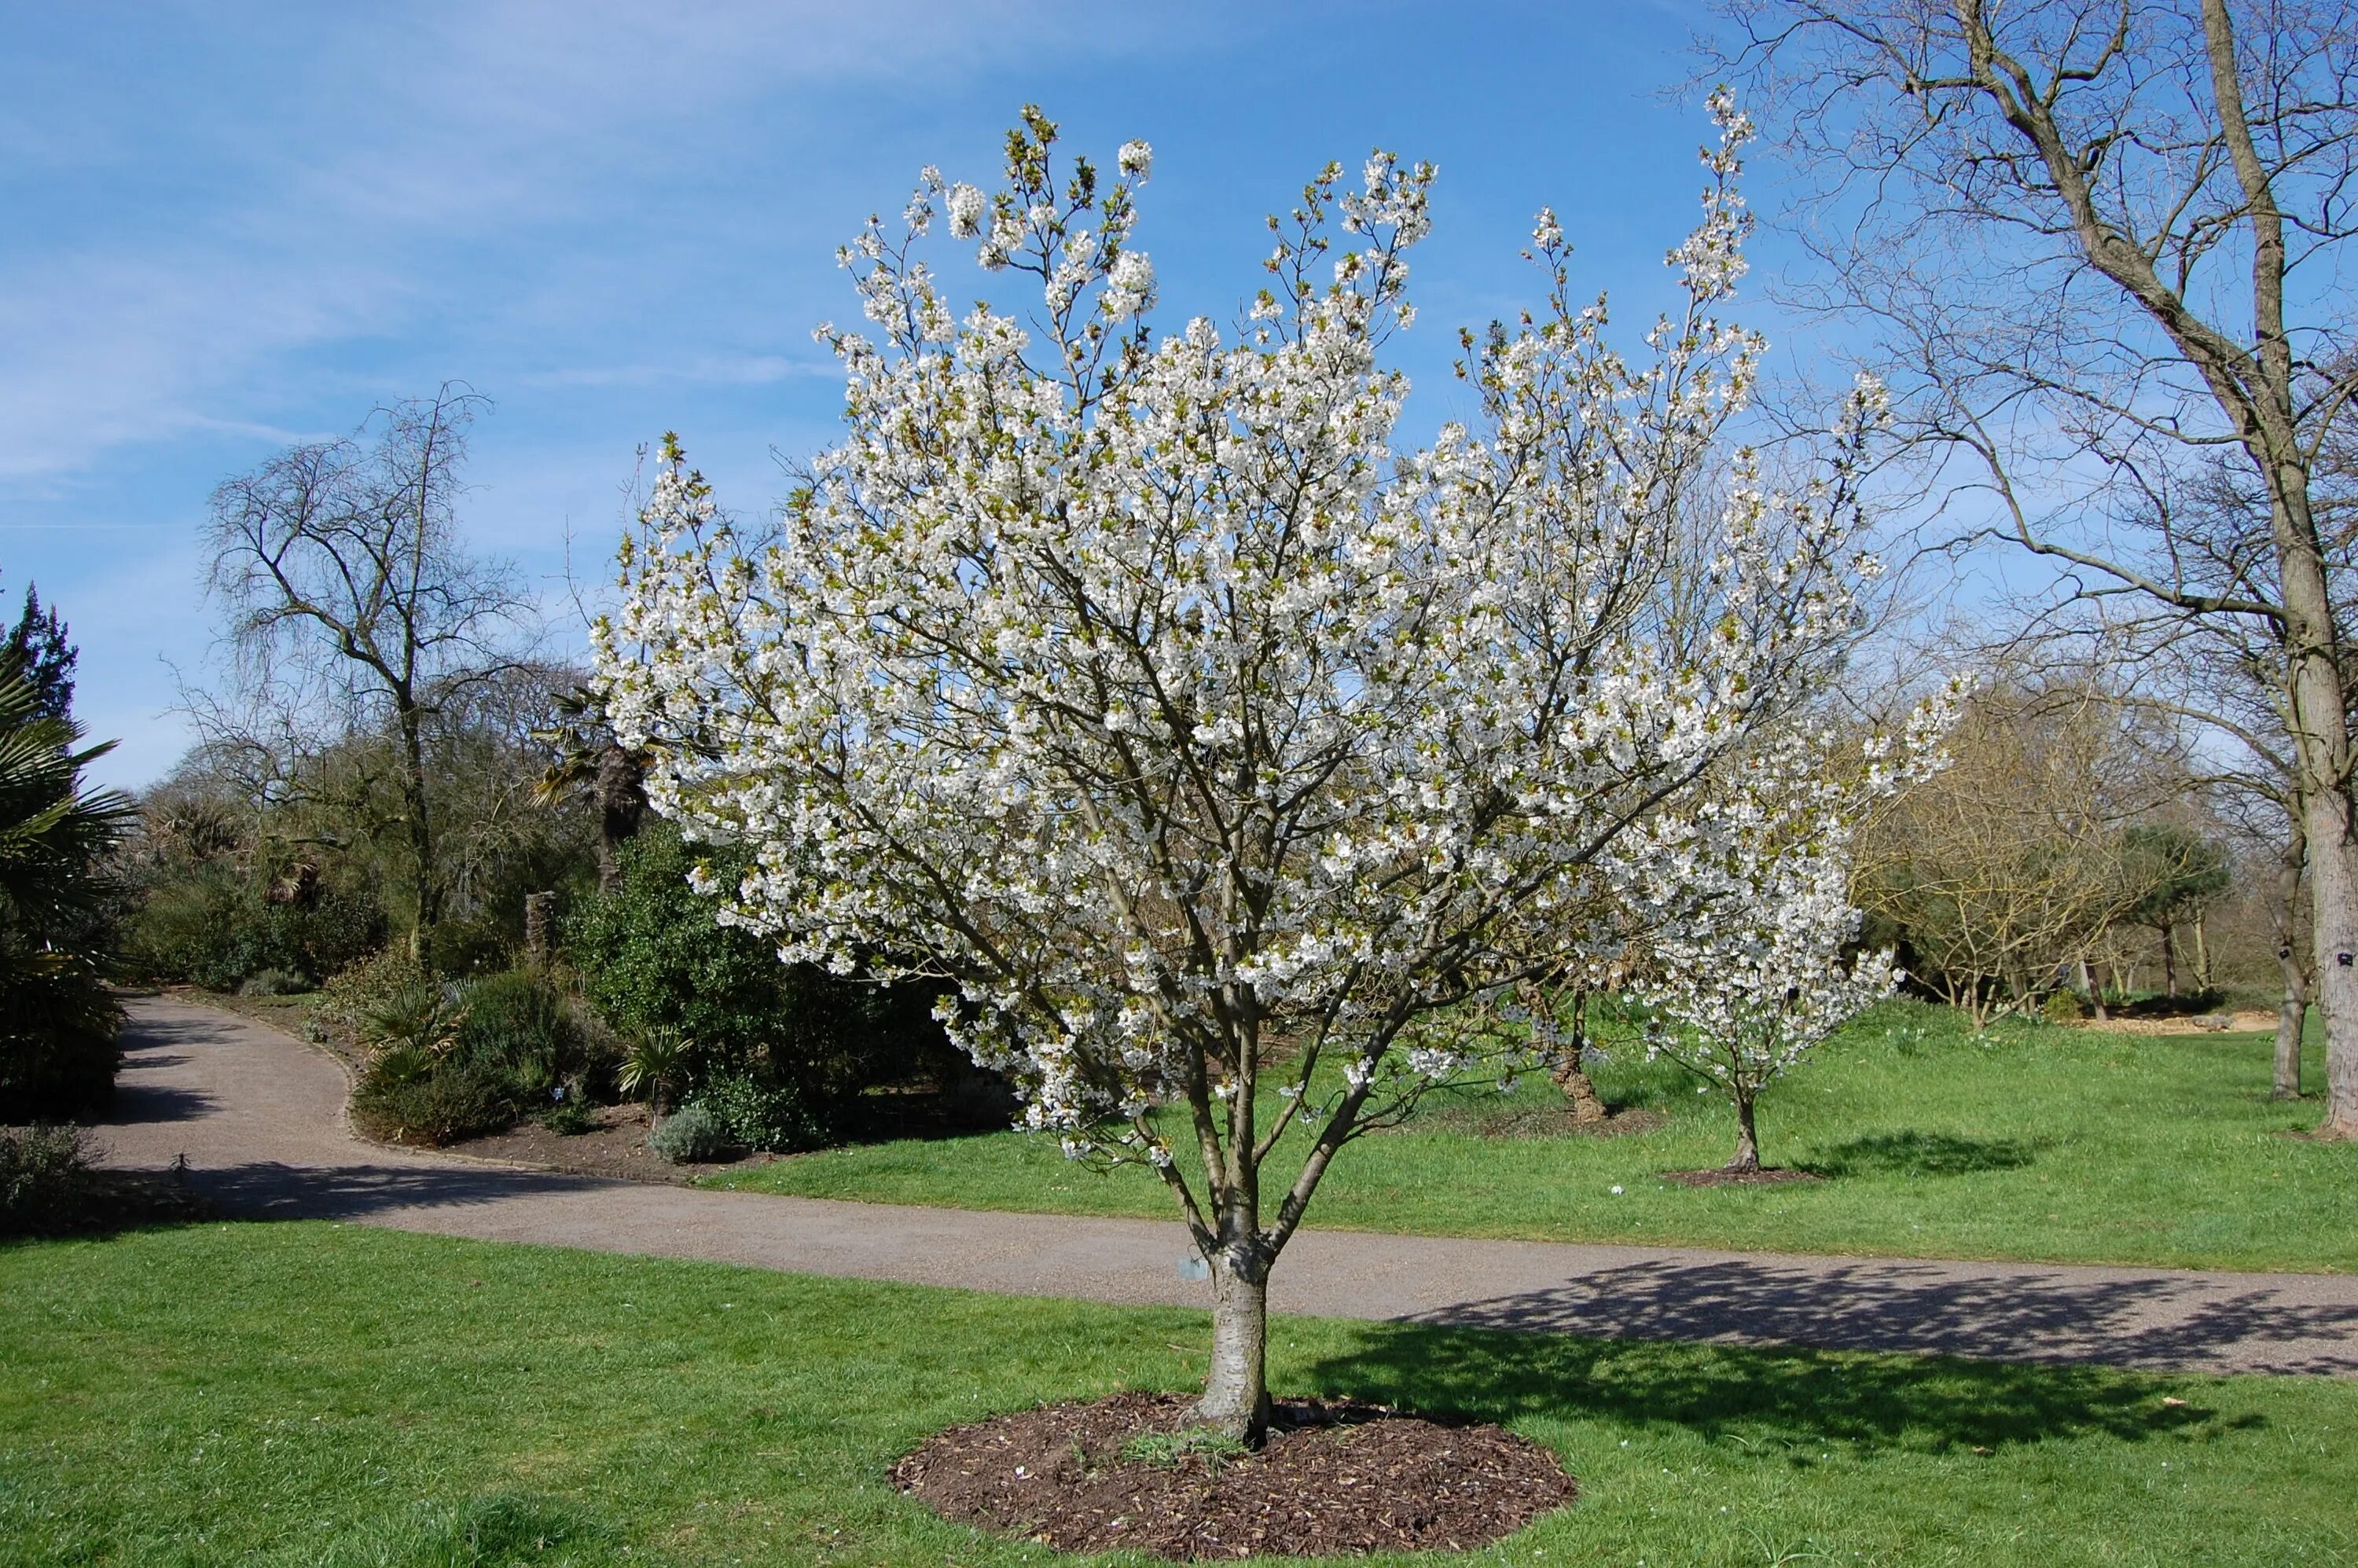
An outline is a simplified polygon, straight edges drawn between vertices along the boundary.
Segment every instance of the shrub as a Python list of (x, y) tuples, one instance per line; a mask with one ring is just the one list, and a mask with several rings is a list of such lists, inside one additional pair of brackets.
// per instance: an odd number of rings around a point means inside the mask
[(354, 1121), (365, 1134), (388, 1141), (439, 1145), (504, 1128), (514, 1119), (515, 1108), (510, 1086), (501, 1076), (457, 1061), (430, 1062), (424, 1071), (416, 1071), (416, 1048), (404, 1046), (381, 1054), (364, 1075), (351, 1104)]
[(419, 979), (395, 989), (362, 1012), (356, 1029), (362, 1043), (377, 1047), (411, 1046), (438, 1056), (451, 1050), (464, 1023), (465, 1012), (451, 993), (435, 981)]
[(546, 978), (526, 971), (509, 970), (488, 975), (468, 985), (461, 993), (464, 1017), (457, 1034), (458, 1049), (471, 1060), (531, 1074), (543, 1090), (579, 1065), (580, 1042), (568, 1011), (564, 996)]
[(2069, 989), (2060, 989), (2050, 993), (2042, 1002), (2039, 1011), (2048, 1021), (2061, 1023), (2078, 1022), (2087, 1016), (2087, 1008), (2082, 998)]
[(713, 1077), (690, 1104), (707, 1107), (719, 1119), (734, 1146), (759, 1151), (785, 1152), (813, 1148), (824, 1141), (824, 1128), (794, 1088), (766, 1087), (743, 1075), (730, 1074)]
[(150, 887), (125, 935), (125, 962), (132, 970), (152, 979), (186, 981), (213, 990), (236, 990), (250, 977), (269, 970), (293, 973), (314, 982), (369, 955), (384, 938), (386, 920), (381, 904), (371, 895), (322, 888), (301, 903), (271, 903), (233, 864), (220, 860), (193, 866)]
[(390, 948), (366, 955), (332, 974), (322, 988), (322, 1011), (357, 1030), (369, 1013), (400, 992), (426, 981), (424, 970), (404, 952)]
[(660, 1122), (650, 1133), (647, 1141), (658, 1155), (674, 1163), (700, 1162), (717, 1160), (733, 1151), (725, 1119), (714, 1108), (700, 1100), (694, 1100)]
[(110, 1092), (120, 1055), (115, 1042), (123, 1013), (103, 983), (112, 941), (105, 913), (112, 881), (100, 870), (133, 809), (120, 794), (84, 789), (80, 770), (103, 749), (76, 750), (81, 730), (59, 712), (18, 649), (0, 650), (0, 1121), (75, 1113)]
[(564, 936), (589, 1000), (615, 1028), (639, 1040), (669, 1028), (694, 1044), (679, 1074), (691, 1086), (734, 1075), (795, 1094), (809, 1115), (820, 1120), (869, 1084), (902, 1080), (954, 1054), (931, 1015), (934, 995), (923, 987), (881, 988), (807, 966), (782, 967), (771, 944), (756, 935), (716, 923), (717, 902), (691, 891), (687, 877), (701, 859), (724, 883), (736, 875), (742, 860), (726, 846), (687, 846), (668, 824), (638, 834), (621, 852), (622, 885), (615, 893), (584, 901), (565, 923)]
[(77, 1113), (101, 1104), (111, 1093), (121, 1056), (117, 1038), (124, 1015), (93, 964), (62, 956), (55, 965), (7, 977), (0, 988), (0, 1120), (23, 1121)]
[(594, 1130), (599, 1122), (588, 1100), (577, 1089), (568, 1086), (564, 1097), (540, 1117), (541, 1124), (550, 1130), (564, 1136), (577, 1136)]
[(26, 1235), (52, 1227), (77, 1205), (94, 1153), (86, 1132), (68, 1126), (0, 1127), (0, 1235)]
[(276, 968), (264, 968), (246, 978), (238, 988), (239, 994), (251, 997), (276, 997), (307, 993), (314, 989), (310, 980), (300, 973)]

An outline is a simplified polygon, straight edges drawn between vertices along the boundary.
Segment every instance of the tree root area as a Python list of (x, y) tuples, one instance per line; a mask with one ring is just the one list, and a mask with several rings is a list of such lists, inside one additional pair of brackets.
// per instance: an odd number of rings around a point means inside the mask
[(1577, 1487), (1551, 1451), (1494, 1425), (1450, 1425), (1360, 1403), (1280, 1401), (1264, 1448), (1249, 1453), (1184, 1442), (1190, 1397), (1131, 1391), (1099, 1400), (1016, 1411), (938, 1433), (894, 1467), (896, 1485), (948, 1519), (1076, 1553), (1127, 1550), (1178, 1560), (1469, 1549), (1496, 1540), (1574, 1500)]
[(1779, 1168), (1741, 1170), (1717, 1169), (1662, 1173), (1660, 1179), (1671, 1183), (1693, 1187), (1770, 1185), (1815, 1182), (1824, 1179), (1812, 1172)]

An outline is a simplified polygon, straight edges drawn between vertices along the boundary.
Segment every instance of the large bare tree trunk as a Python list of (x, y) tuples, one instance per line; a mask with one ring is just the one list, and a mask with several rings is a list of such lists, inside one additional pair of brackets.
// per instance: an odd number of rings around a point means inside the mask
[[(2347, 794), (2340, 786), (2310, 796), (2308, 812), (2316, 1001), (2322, 1011), (2326, 1036), (2326, 1112), (2316, 1135), (2333, 1140), (2358, 1139), (2358, 845), (2352, 840)], [(2337, 704), (2333, 728), (2342, 728)]]
[[(2223, 138), (2246, 200), (2253, 233), (2252, 274), (2256, 352), (2248, 370), (2231, 355), (2194, 354), (2267, 487), (2280, 589), (2290, 726), (2298, 763), (2309, 868), (2317, 1000), (2323, 1013), (2327, 1038), (2327, 1107), (2319, 1137), (2358, 1140), (2358, 839), (2353, 838), (2350, 785), (2353, 761), (2339, 637), (2309, 488), (2310, 474), (2295, 409), (2295, 355), (2285, 317), (2288, 252), (2282, 214), (2247, 122), (2227, 0), (2202, 0), (2201, 11)], [(2192, 335), (2175, 328), (2183, 343)]]
[(2299, 914), (2305, 855), (2305, 838), (2298, 806), (2288, 813), (2288, 843), (2279, 862), (2276, 909), (2277, 949), (2283, 989), (2274, 1054), (2272, 1098), (2278, 1100), (2299, 1099), (2300, 1092), (2301, 1045), (2309, 1000), (2309, 972), (2298, 948)]
[(1266, 1377), (1267, 1265), (1249, 1245), (1231, 1245), (1217, 1249), (1209, 1260), (1215, 1297), (1213, 1346), (1205, 1394), (1195, 1411), (1199, 1423), (1256, 1447), (1264, 1438), (1271, 1409)]
[(2165, 985), (2165, 995), (2174, 1000), (2179, 994), (2174, 943), (2174, 926), (2165, 923), (2159, 928), (2161, 956)]

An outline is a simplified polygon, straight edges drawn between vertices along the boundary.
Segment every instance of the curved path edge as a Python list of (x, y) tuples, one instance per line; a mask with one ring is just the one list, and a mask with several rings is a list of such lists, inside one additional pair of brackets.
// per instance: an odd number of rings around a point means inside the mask
[[(903, 1207), (589, 1178), (370, 1144), (349, 1127), (342, 1065), (290, 1035), (238, 1014), (165, 997), (131, 999), (117, 1104), (99, 1132), (117, 1166), (160, 1170), (184, 1159), (189, 1182), (227, 1212), (245, 1217), (325, 1218), (469, 1238), (719, 1261), (778, 1270), (1128, 1304), (1208, 1305), (1208, 1286), (1177, 1276), (1186, 1235), (1174, 1222)], [(1938, 1353), (2006, 1361), (2100, 1364), (2152, 1369), (2358, 1375), (2358, 1277), (1823, 1257), (1303, 1230), (1272, 1278), (1271, 1306), (1281, 1313), (1616, 1337)]]

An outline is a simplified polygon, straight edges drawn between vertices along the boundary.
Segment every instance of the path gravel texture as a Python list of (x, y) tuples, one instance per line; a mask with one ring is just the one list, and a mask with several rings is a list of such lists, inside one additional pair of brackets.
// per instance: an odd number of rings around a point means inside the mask
[[(259, 1217), (330, 1218), (432, 1233), (1109, 1303), (1208, 1306), (1208, 1286), (1178, 1276), (1187, 1238), (1176, 1222), (1002, 1214), (859, 1204), (582, 1178), (382, 1147), (356, 1137), (345, 1119), (346, 1074), (329, 1055), (265, 1024), (168, 997), (133, 1000), (117, 1106), (100, 1133), (117, 1166), (159, 1170), (185, 1158), (189, 1180), (227, 1212)], [(2159, 1369), (2358, 1375), (2358, 1277), (1822, 1257), (1303, 1231), (1290, 1244), (1272, 1278), (1272, 1308), (1284, 1313), (1625, 1337), (1941, 1353), (2007, 1361), (2105, 1364)]]

